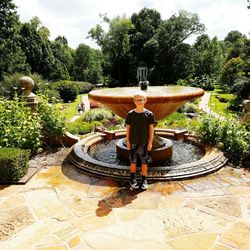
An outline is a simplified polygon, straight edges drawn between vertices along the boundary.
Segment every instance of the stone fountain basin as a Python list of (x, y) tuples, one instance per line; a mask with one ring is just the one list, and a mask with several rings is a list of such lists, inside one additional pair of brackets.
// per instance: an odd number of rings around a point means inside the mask
[[(154, 113), (156, 120), (160, 120), (172, 113), (182, 106), (186, 102), (196, 98), (200, 97), (204, 94), (204, 90), (200, 88), (188, 87), (175, 85), (173, 86), (150, 86), (146, 92), (147, 94), (147, 102), (145, 107)], [(133, 95), (140, 89), (137, 87), (123, 87), (119, 88), (110, 88), (91, 91), (88, 96), (93, 100), (101, 103), (108, 107), (115, 113), (121, 117), (125, 119), (128, 112), (135, 107), (133, 100)]]
[[(205, 149), (205, 155), (200, 160), (179, 165), (169, 166), (156, 166), (149, 168), (148, 175), (148, 181), (162, 181), (177, 180), (196, 177), (214, 172), (218, 170), (227, 162), (227, 158), (224, 156), (223, 152), (218, 149), (200, 145), (195, 137), (186, 133), (182, 140), (193, 143)], [(75, 144), (71, 149), (68, 159), (72, 164), (81, 169), (88, 174), (103, 178), (108, 178), (122, 180), (130, 180), (130, 173), (129, 166), (125, 166), (107, 163), (96, 160), (89, 155), (90, 150), (96, 145), (109, 139), (109, 134), (101, 133), (95, 133), (95, 134), (84, 139)], [(179, 131), (166, 129), (155, 129), (155, 132), (162, 137), (167, 138), (174, 138), (178, 139)], [(112, 139), (123, 138), (125, 135), (125, 130), (120, 131), (114, 131)]]

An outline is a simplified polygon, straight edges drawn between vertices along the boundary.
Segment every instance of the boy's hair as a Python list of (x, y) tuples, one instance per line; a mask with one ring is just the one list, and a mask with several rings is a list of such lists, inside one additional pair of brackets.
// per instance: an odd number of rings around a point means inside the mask
[(133, 95), (133, 99), (135, 99), (135, 97), (142, 97), (146, 99), (147, 99), (147, 96), (145, 92), (143, 91), (138, 91)]

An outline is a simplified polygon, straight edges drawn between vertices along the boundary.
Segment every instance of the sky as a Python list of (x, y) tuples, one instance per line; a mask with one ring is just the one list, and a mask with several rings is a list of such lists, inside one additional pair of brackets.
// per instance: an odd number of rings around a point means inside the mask
[[(99, 48), (91, 38), (87, 38), (89, 30), (97, 24), (101, 24), (102, 20), (99, 14), (106, 13), (109, 18), (125, 15), (129, 17), (134, 13), (138, 13), (144, 7), (155, 9), (160, 13), (163, 20), (170, 18), (173, 14), (177, 14), (179, 10), (185, 10), (189, 12), (198, 14), (201, 23), (205, 25), (206, 29), (205, 33), (211, 38), (217, 36), (221, 41), (231, 30), (237, 30), (249, 37), (250, 29), (250, 11), (247, 7), (247, 0), (158, 0), (13, 0), (17, 7), (17, 12), (22, 22), (28, 22), (33, 16), (38, 16), (43, 25), (49, 29), (51, 41), (60, 35), (66, 37), (70, 47), (75, 49), (79, 44), (83, 43), (88, 45), (93, 48)], [(192, 37), (186, 42), (193, 43), (196, 37)]]

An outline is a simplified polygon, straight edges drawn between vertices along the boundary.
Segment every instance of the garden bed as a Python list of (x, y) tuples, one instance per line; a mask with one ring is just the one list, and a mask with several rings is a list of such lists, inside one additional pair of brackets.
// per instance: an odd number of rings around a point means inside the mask
[(6, 184), (25, 184), (41, 169), (45, 167), (56, 166), (60, 166), (63, 162), (67, 156), (69, 152), (69, 148), (62, 147), (60, 148), (53, 148), (47, 149), (43, 152), (36, 155), (31, 158), (28, 163), (28, 170), (25, 176), (23, 176), (20, 180), (15, 182), (16, 181), (5, 183)]

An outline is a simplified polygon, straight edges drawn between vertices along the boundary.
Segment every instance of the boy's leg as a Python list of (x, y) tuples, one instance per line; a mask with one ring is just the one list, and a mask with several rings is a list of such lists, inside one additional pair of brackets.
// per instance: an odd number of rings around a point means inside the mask
[(147, 146), (145, 143), (144, 145), (140, 145), (138, 149), (138, 154), (140, 158), (142, 165), (141, 164), (142, 179), (142, 183), (141, 188), (143, 189), (147, 189), (148, 187), (147, 180), (146, 180), (148, 169), (147, 159), (148, 157)]
[(142, 183), (141, 188), (145, 190), (146, 188), (147, 190), (148, 186), (147, 179), (146, 180), (147, 175), (148, 165), (146, 164), (142, 164)]
[(136, 164), (135, 163), (131, 163), (130, 166), (131, 182), (135, 177), (136, 169)]
[(142, 176), (145, 176), (146, 178), (148, 169), (148, 164), (142, 164)]
[(135, 145), (132, 145), (132, 146), (129, 158), (130, 160), (130, 168), (131, 178), (134, 177), (135, 177), (136, 170), (136, 166), (137, 158), (136, 149)]
[(136, 145), (132, 145), (132, 147), (130, 157), (130, 170), (131, 178), (129, 183), (132, 188), (134, 189), (138, 189), (139, 187), (139, 186), (135, 177), (136, 171), (136, 166), (137, 156), (136, 149)]
[(138, 183), (135, 177), (136, 171), (136, 165), (135, 163), (131, 163), (130, 168), (131, 177), (130, 180), (129, 185), (130, 183), (131, 188), (136, 189), (140, 188), (139, 187)]

